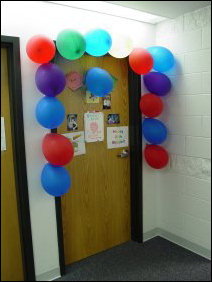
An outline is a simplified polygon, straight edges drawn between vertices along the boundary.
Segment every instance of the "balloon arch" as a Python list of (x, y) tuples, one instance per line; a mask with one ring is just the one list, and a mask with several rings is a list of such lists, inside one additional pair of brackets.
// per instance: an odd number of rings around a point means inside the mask
[[(161, 121), (155, 118), (162, 114), (163, 108), (163, 104), (162, 97), (168, 94), (171, 88), (171, 83), (169, 78), (163, 73), (171, 69), (174, 64), (174, 58), (171, 52), (166, 48), (159, 46), (154, 46), (146, 49), (142, 48), (133, 48), (132, 40), (127, 35), (118, 35), (113, 37), (106, 31), (102, 29), (96, 29), (89, 32), (84, 36), (77, 31), (69, 29), (65, 29), (59, 33), (56, 40), (56, 46), (52, 40), (45, 36), (39, 35), (33, 36), (28, 42), (26, 48), (27, 55), (32, 61), (41, 65), (38, 67), (35, 78), (36, 85), (39, 91), (45, 95), (38, 103), (36, 109), (36, 117), (38, 122), (44, 127), (50, 129), (56, 128), (65, 120), (65, 109), (63, 104), (55, 97), (64, 90), (66, 83), (65, 74), (59, 66), (50, 62), (55, 56), (56, 48), (61, 56), (69, 60), (75, 60), (81, 58), (86, 51), (89, 55), (97, 57), (102, 56), (108, 53), (112, 56), (118, 58), (123, 58), (129, 56), (129, 64), (131, 68), (136, 74), (143, 75), (144, 84), (148, 92), (140, 97), (140, 110), (144, 117), (142, 128), (144, 137), (148, 143), (144, 150), (144, 156), (149, 166), (156, 169), (160, 169), (164, 167), (168, 164), (169, 158), (168, 152), (160, 145), (166, 140), (167, 134), (167, 129)], [(71, 185), (71, 178), (64, 166), (73, 160), (74, 152), (73, 146), (69, 139), (59, 134), (53, 133), (47, 133), (43, 140), (42, 150), (45, 157), (48, 162), (44, 167), (42, 171), (41, 178), (42, 186), (47, 193), (53, 196), (60, 196), (67, 192)], [(85, 77), (85, 84), (87, 89), (95, 96), (102, 97), (110, 93), (113, 87), (113, 80), (111, 75), (105, 70), (96, 67), (88, 70)]]

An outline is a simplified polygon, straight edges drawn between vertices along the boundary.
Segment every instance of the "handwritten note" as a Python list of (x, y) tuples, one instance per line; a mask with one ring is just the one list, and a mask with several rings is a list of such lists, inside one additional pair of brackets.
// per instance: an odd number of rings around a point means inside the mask
[(108, 149), (123, 147), (127, 147), (128, 145), (128, 127), (126, 126), (121, 126), (119, 127), (107, 127), (107, 145)]

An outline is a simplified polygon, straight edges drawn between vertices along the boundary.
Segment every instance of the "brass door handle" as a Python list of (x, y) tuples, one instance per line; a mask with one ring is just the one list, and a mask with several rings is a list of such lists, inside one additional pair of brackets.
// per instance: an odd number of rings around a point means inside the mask
[(117, 157), (124, 158), (128, 157), (129, 155), (129, 150), (125, 149), (123, 151), (117, 155)]

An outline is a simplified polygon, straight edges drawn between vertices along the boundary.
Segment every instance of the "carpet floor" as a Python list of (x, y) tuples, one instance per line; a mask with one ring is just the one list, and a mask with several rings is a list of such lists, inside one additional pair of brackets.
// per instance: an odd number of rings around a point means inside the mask
[(160, 237), (157, 237), (148, 241), (143, 244), (139, 244), (134, 242), (128, 242), (75, 263), (67, 267), (67, 274), (63, 277), (56, 280), (58, 281), (211, 281), (211, 262), (204, 258), (191, 252)]

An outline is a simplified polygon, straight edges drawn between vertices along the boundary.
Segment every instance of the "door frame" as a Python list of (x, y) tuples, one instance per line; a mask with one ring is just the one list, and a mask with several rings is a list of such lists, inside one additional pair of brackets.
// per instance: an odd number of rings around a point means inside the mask
[[(136, 242), (143, 243), (143, 195), (142, 172), (143, 168), (142, 161), (142, 129), (141, 114), (139, 109), (139, 105), (141, 94), (141, 76), (134, 73), (131, 69), (128, 62), (128, 74), (129, 96), (129, 138), (130, 163), (130, 179), (131, 201), (131, 239)], [(64, 248), (63, 231), (62, 218), (61, 197), (55, 197), (55, 198), (57, 229), (58, 238), (59, 258), (61, 276), (65, 275), (66, 271)], [(57, 128), (50, 131), (53, 133), (57, 133)], [(55, 58), (60, 54), (56, 51)], [(52, 61), (54, 64), (54, 59)]]
[(22, 93), (21, 74), (20, 55), (20, 41), (18, 37), (5, 36), (1, 35), (1, 48), (6, 48), (7, 50), (8, 69), (9, 79), (10, 112), (11, 118), (12, 141), (14, 160), (15, 184), (16, 188), (17, 200), (18, 214), (19, 220), (21, 245), (24, 277), (25, 281), (35, 281), (35, 274), (34, 259), (31, 226), (29, 202), (28, 188), (27, 177), (24, 132), (23, 116)]

